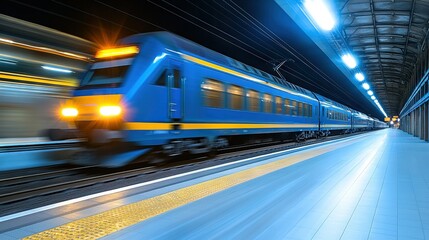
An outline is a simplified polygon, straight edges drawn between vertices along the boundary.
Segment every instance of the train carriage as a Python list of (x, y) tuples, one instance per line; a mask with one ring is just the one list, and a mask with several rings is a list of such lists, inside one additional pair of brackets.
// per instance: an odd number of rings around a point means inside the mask
[(333, 133), (346, 133), (350, 132), (351, 128), (351, 109), (341, 104), (322, 96), (318, 94), (315, 94), (319, 100), (320, 104), (320, 131), (323, 136), (328, 135), (332, 132)]
[(62, 109), (62, 118), (75, 124), (77, 131), (71, 135), (69, 131), (53, 130), (49, 132), (51, 139), (78, 137), (85, 138), (87, 147), (91, 152), (89, 160), (79, 156), (85, 161), (78, 164), (101, 164), (110, 167), (120, 166), (128, 163), (137, 157), (155, 148), (170, 156), (186, 153), (204, 153), (223, 147), (265, 141), (292, 139), (299, 141), (318, 136), (325, 136), (332, 132), (347, 133), (352, 127), (352, 118), (351, 111), (348, 107), (218, 53), (176, 35), (166, 32), (157, 32), (135, 35), (121, 40), (116, 48), (101, 50), (95, 56), (96, 60), (89, 69), (78, 88), (73, 93), (73, 97)]

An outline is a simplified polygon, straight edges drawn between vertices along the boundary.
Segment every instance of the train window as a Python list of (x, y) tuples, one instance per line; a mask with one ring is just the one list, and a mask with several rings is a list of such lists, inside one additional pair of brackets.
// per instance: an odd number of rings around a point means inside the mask
[(298, 102), (298, 116), (304, 116), (304, 107), (302, 102)]
[(228, 88), (229, 100), (229, 107), (232, 109), (239, 110), (243, 109), (243, 107), (244, 99), (243, 101), (244, 92), (243, 88), (234, 85), (230, 85)]
[(296, 101), (292, 100), (291, 103), (291, 115), (295, 115), (294, 116), (298, 115), (298, 103)]
[(129, 67), (129, 65), (124, 65), (126, 66), (120, 66), (104, 68), (96, 69), (92, 69), (85, 75), (84, 79), (81, 84), (81, 86), (88, 85), (103, 85), (107, 86), (118, 87), (120, 83), (124, 80), (125, 75)]
[(248, 110), (253, 111), (260, 111), (259, 93), (256, 91), (252, 90), (248, 90), (247, 95)]
[(264, 94), (263, 96), (264, 106), (264, 111), (268, 113), (272, 113), (272, 107), (273, 103), (272, 96), (268, 94)]
[(172, 87), (175, 88), (180, 88), (181, 86), (181, 79), (180, 70), (176, 69), (173, 69), (173, 82)]
[(304, 116), (309, 117), (309, 110), (310, 106), (308, 104), (304, 104)]
[(312, 105), (308, 105), (309, 109), (308, 114), (309, 117), (312, 117), (312, 112), (313, 106)]
[(289, 99), (285, 99), (284, 105), (285, 109), (285, 114), (287, 115), (291, 115), (291, 110), (290, 112), (291, 108), (291, 105), (289, 104), (291, 104)]
[(280, 113), (281, 115), (282, 111), (282, 99), (281, 97), (277, 97), (276, 95), (275, 99), (276, 111), (276, 113)]
[(164, 70), (160, 76), (158, 78), (155, 83), (155, 85), (162, 86), (166, 86), (167, 70)]
[(224, 106), (224, 87), (223, 83), (220, 82), (215, 80), (207, 79), (203, 82), (202, 86), (202, 90), (204, 98), (204, 102), (205, 106), (219, 108)]

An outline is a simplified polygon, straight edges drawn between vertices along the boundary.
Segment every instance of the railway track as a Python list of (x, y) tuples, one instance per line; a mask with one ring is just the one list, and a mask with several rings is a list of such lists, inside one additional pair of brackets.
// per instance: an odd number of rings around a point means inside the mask
[[(0, 178), (0, 216), (19, 211), (25, 210), (25, 206), (30, 207), (36, 207), (37, 204), (25, 204), (33, 199), (38, 198), (37, 202), (52, 203), (56, 200), (56, 195), (73, 190), (79, 189), (78, 193), (67, 197), (72, 198), (79, 197), (100, 191), (98, 186), (96, 191), (90, 190), (94, 186), (102, 184), (104, 189), (108, 190), (132, 184), (134, 182), (150, 181), (156, 179), (161, 175), (166, 176), (206, 167), (239, 160), (260, 155), (271, 153), (313, 144), (342, 138), (343, 134), (320, 139), (313, 139), (303, 142), (276, 143), (260, 143), (238, 148), (230, 148), (220, 151), (216, 157), (212, 158), (201, 156), (188, 159), (178, 159), (160, 165), (152, 166), (140, 163), (135, 164), (119, 169), (103, 169), (97, 166), (91, 166), (67, 168), (67, 166), (62, 166), (58, 169), (55, 167), (51, 167), (43, 172), (43, 167), (38, 173), (37, 171), (27, 175), (20, 175), (14, 176), (12, 171), (6, 174), (4, 178)], [(359, 133), (345, 135), (346, 137), (361, 134)], [(16, 174), (23, 174), (22, 169)], [(18, 202), (19, 208), (15, 207)]]

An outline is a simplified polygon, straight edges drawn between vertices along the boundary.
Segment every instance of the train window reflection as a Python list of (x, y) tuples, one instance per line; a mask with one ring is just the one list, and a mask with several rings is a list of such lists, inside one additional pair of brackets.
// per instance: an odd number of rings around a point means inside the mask
[(118, 87), (121, 82), (122, 84), (122, 82), (129, 67), (129, 65), (125, 66), (121, 66), (105, 68), (95, 69), (90, 70), (86, 75), (83, 81), (81, 86), (88, 85), (109, 85), (112, 87)]
[(295, 116), (298, 115), (298, 108), (297, 110), (298, 106), (298, 103), (296, 101), (292, 100), (291, 103), (292, 107), (291, 105), (291, 115)]
[(258, 111), (260, 110), (259, 101), (259, 93), (256, 91), (252, 90), (248, 90), (247, 94), (248, 110), (253, 111)]
[(282, 113), (282, 98), (278, 97), (275, 97), (276, 111), (276, 113)]
[(243, 101), (244, 92), (243, 88), (242, 88), (238, 86), (232, 85), (228, 87), (229, 101), (230, 101), (229, 105), (231, 109), (240, 110), (243, 108), (244, 99)]
[(158, 78), (155, 83), (155, 85), (162, 86), (166, 86), (166, 78), (167, 72), (165, 69), (160, 76)]
[(223, 98), (224, 89), (224, 84), (216, 80), (206, 79), (202, 86), (204, 101), (205, 106), (218, 108), (223, 107), (224, 97)]
[(290, 103), (291, 104), (289, 99), (285, 99), (285, 104), (284, 102), (285, 110), (285, 114), (287, 115), (291, 115), (291, 110), (290, 112), (291, 107)]
[(264, 94), (263, 96), (264, 106), (264, 111), (268, 113), (272, 113), (272, 107), (273, 103), (272, 96), (268, 94)]
[(303, 103), (302, 102), (298, 102), (298, 115), (300, 116), (304, 116), (304, 110)]
[(173, 72), (173, 82), (172, 87), (175, 88), (180, 88), (181, 86), (181, 81), (180, 70), (176, 69), (174, 69)]

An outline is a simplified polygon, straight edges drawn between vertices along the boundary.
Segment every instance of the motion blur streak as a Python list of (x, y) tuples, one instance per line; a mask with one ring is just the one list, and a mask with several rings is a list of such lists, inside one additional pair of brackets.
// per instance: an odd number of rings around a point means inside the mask
[(76, 87), (77, 85), (76, 81), (72, 80), (66, 81), (58, 79), (46, 78), (41, 77), (15, 73), (3, 72), (0, 71), (0, 79), (4, 79), (11, 80), (27, 82), (38, 83), (54, 85), (70, 87)]
[(23, 43), (13, 41), (8, 39), (0, 38), (0, 43), (11, 45), (18, 47), (36, 51), (52, 54), (58, 55), (64, 57), (75, 59), (86, 61), (87, 61), (91, 60), (87, 57), (72, 53), (68, 52), (65, 52), (50, 48), (45, 47), (35, 46)]
[(50, 128), (70, 128), (67, 124), (58, 120), (58, 107), (69, 98), (71, 89), (78, 85), (78, 79), (92, 58), (93, 54), (96, 50), (96, 45), (88, 40), (33, 23), (0, 14), (0, 135), (0, 139), (5, 138), (29, 138), (40, 137), (44, 130)]

